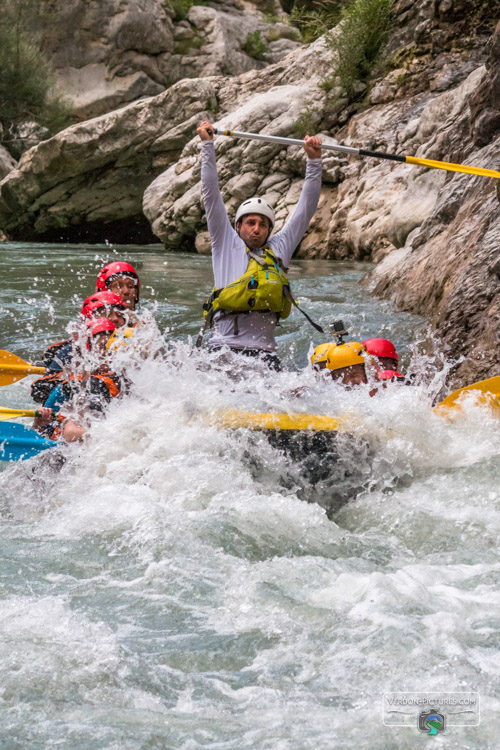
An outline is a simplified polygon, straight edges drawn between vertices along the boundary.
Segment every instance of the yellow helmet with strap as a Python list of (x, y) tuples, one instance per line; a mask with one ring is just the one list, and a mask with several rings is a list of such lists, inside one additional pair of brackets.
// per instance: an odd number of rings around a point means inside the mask
[(365, 363), (364, 354), (366, 350), (360, 342), (353, 341), (341, 344), (331, 343), (322, 344), (316, 347), (311, 357), (311, 363), (315, 369), (327, 369), (333, 371), (349, 367), (353, 365)]

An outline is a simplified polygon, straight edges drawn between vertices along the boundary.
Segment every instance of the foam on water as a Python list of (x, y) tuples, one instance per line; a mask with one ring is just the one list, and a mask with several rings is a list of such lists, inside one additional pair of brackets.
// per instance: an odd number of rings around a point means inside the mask
[[(132, 372), (132, 396), (112, 403), (105, 419), (94, 421), (87, 442), (63, 448), (68, 460), (57, 475), (46, 464), (45, 456), (7, 468), (0, 474), (3, 564), (0, 574), (1, 735), (9, 750), (66, 747), (78, 750), (240, 748), (289, 750), (299, 748), (414, 748), (421, 737), (416, 728), (385, 728), (380, 718), (383, 691), (475, 691), (480, 693), (482, 719), (479, 727), (453, 727), (430, 741), (440, 748), (494, 749), (498, 744), (500, 596), (498, 592), (500, 422), (470, 397), (452, 420), (434, 414), (431, 403), (441, 384), (425, 376), (412, 388), (393, 384), (370, 399), (367, 389), (346, 390), (307, 371), (272, 374), (245, 365), (246, 374), (223, 373), (215, 358), (197, 354), (183, 342), (171, 344), (167, 360), (144, 361)], [(326, 459), (331, 471), (313, 486), (304, 477), (303, 464), (270, 446), (264, 434), (219, 429), (211, 419), (217, 410), (231, 409), (315, 413), (349, 417), (349, 430), (337, 436)], [(21, 405), (29, 389), (24, 381), (8, 392)], [(416, 351), (414, 357), (423, 372), (429, 362)], [(298, 386), (308, 387), (299, 398), (293, 392)]]

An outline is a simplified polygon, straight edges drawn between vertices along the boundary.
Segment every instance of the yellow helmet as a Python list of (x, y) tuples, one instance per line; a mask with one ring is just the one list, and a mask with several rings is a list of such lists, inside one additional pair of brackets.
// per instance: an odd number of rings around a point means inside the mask
[(316, 347), (311, 357), (311, 362), (316, 369), (328, 369), (332, 371), (338, 370), (358, 364), (365, 364), (365, 359), (363, 355), (366, 348), (359, 342), (354, 341), (341, 344), (329, 343), (320, 345)]

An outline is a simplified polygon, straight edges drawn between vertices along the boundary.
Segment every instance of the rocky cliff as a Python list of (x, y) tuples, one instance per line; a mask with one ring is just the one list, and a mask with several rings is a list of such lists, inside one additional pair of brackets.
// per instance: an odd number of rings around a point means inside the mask
[[(458, 384), (500, 374), (500, 185), (498, 181), (463, 175), (448, 175), (426, 218), (409, 233), (403, 246), (390, 252), (371, 274), (369, 285), (376, 293), (392, 298), (402, 309), (430, 315), (434, 326), (454, 357), (461, 359), (454, 374), (454, 383)], [(496, 169), (500, 168), (500, 22), (489, 44), (489, 55), (485, 66), (472, 75), (462, 87), (466, 103), (454, 120), (453, 127), (434, 129), (435, 139), (439, 138), (449, 154), (462, 153), (465, 145), (470, 155), (470, 162)]]
[[(209, 75), (237, 75), (248, 70), (263, 68), (297, 46), (298, 31), (280, 22), (276, 13), (283, 14), (279, 3), (239, 2), (232, 0), (200, 5), (159, 0), (102, 0), (98, 3), (90, 3), (83, 0), (43, 0), (48, 19), (43, 36), (43, 48), (56, 73), (56, 87), (71, 103), (78, 118), (85, 119), (99, 115), (135, 100), (160, 93), (183, 77), (205, 77)], [(273, 22), (266, 20), (273, 11)]]

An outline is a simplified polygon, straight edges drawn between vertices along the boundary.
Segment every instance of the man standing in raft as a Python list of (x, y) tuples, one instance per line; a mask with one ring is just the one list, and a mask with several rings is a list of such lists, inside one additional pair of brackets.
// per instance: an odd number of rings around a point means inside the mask
[[(262, 358), (271, 368), (280, 369), (280, 363), (276, 353), (275, 329), (279, 319), (287, 317), (290, 312), (292, 302), (285, 274), (293, 253), (301, 240), (316, 210), (320, 196), (322, 167), (320, 138), (306, 136), (304, 148), (308, 157), (304, 184), (298, 204), (291, 218), (278, 233), (270, 238), (275, 222), (274, 209), (262, 198), (251, 198), (243, 202), (237, 210), (234, 229), (230, 224), (219, 188), (213, 139), (214, 126), (203, 120), (197, 129), (202, 142), (202, 159), (201, 176), (203, 197), (212, 248), (212, 260), (215, 286), (214, 291), (204, 307), (206, 314), (206, 326), (213, 326), (208, 345), (211, 351), (226, 346), (236, 353)], [(200, 336), (196, 345), (201, 344)]]

